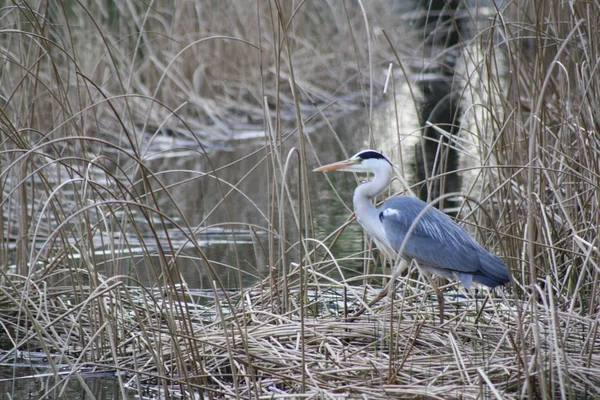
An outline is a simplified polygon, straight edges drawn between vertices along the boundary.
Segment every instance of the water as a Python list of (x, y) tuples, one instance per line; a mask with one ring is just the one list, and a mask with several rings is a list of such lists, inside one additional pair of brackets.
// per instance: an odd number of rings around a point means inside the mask
[(31, 365), (32, 359), (26, 362), (14, 364), (0, 364), (0, 388), (0, 400), (36, 400), (42, 398), (50, 400), (64, 399), (69, 400), (86, 400), (90, 399), (105, 400), (128, 400), (139, 399), (136, 391), (124, 387), (113, 373), (88, 373), (72, 374), (66, 371), (66, 365), (64, 373), (54, 374), (48, 365), (38, 364)]

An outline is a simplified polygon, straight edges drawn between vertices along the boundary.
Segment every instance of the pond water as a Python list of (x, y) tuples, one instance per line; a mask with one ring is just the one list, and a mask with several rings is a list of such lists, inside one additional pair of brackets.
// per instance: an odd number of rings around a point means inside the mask
[(113, 374), (82, 374), (78, 377), (73, 376), (69, 377), (66, 373), (57, 375), (49, 368), (33, 368), (28, 364), (17, 366), (11, 365), (0, 365), (0, 392), (0, 400), (36, 400), (41, 398), (52, 399), (85, 400), (89, 399), (108, 400), (127, 400), (140, 399), (136, 391), (125, 388)]

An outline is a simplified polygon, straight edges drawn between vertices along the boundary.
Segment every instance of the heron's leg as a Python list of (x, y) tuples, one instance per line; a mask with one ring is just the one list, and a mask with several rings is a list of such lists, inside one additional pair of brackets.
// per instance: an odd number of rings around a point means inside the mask
[(438, 299), (439, 315), (440, 321), (440, 325), (444, 323), (444, 319), (445, 301), (443, 294), (436, 281), (435, 278), (431, 278), (433, 279), (431, 280), (435, 282), (433, 285), (435, 292), (436, 290), (436, 295)]
[(445, 300), (441, 291), (437, 283), (435, 278), (428, 272), (421, 269), (422, 272), (434, 290), (438, 301), (438, 305), (440, 324), (444, 323)]

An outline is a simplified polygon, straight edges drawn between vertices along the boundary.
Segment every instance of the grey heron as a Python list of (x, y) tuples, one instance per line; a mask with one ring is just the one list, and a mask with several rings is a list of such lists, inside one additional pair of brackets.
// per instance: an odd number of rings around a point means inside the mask
[(353, 200), (355, 214), (359, 223), (381, 251), (396, 258), (399, 251), (402, 258), (408, 261), (416, 260), (421, 270), (451, 279), (456, 278), (468, 289), (475, 282), (492, 288), (508, 283), (510, 279), (507, 266), (495, 255), (486, 250), (446, 214), (422, 201), (413, 197), (400, 195), (389, 198), (379, 207), (374, 207), (371, 202), (373, 198), (382, 193), (390, 184), (393, 174), (393, 166), (389, 160), (379, 152), (372, 150), (363, 150), (346, 160), (326, 165), (314, 170), (318, 172), (335, 170), (353, 172), (373, 173), (373, 179), (360, 184), (355, 190)]

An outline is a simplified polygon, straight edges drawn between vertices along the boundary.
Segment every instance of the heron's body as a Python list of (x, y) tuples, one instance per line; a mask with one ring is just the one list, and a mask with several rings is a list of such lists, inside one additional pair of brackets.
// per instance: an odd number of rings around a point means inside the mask
[(391, 163), (380, 153), (370, 150), (360, 152), (348, 160), (318, 168), (316, 171), (336, 170), (362, 172), (370, 172), (374, 174), (373, 180), (360, 184), (355, 190), (353, 202), (357, 220), (382, 251), (394, 258), (398, 255), (407, 260), (415, 260), (423, 270), (449, 278), (458, 278), (466, 288), (474, 281), (490, 287), (494, 287), (507, 283), (510, 279), (507, 267), (499, 258), (482, 247), (461, 227), (445, 214), (437, 209), (418, 199), (406, 196), (395, 196), (388, 199), (379, 207), (374, 207), (370, 200), (387, 188), (391, 180), (393, 169)]

